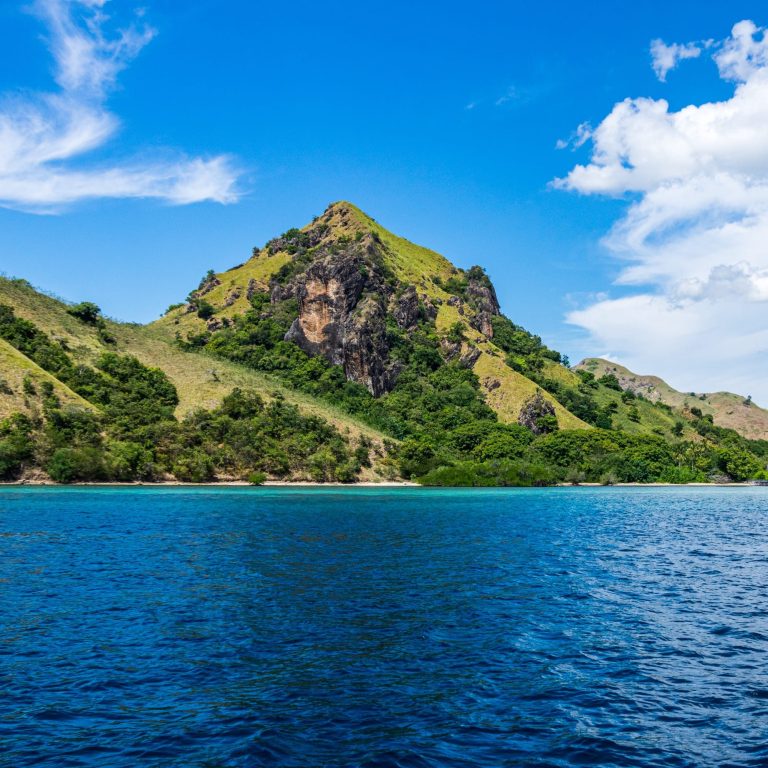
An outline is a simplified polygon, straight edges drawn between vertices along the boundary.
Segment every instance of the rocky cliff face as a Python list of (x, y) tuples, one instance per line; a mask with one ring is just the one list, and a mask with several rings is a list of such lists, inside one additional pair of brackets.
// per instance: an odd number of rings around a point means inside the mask
[(293, 296), (297, 299), (299, 312), (286, 337), (311, 355), (321, 354), (334, 364), (342, 366), (348, 379), (364, 384), (375, 397), (388, 391), (394, 383), (398, 369), (388, 360), (389, 349), (386, 336), (386, 313), (392, 288), (386, 281), (378, 262), (375, 242), (369, 234), (357, 241), (345, 244), (342, 248), (332, 244), (318, 248), (307, 268), (284, 285), (274, 284), (272, 300)]

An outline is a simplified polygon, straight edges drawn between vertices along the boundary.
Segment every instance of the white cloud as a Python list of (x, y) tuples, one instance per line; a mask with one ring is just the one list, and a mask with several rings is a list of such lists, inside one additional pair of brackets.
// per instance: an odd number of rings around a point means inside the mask
[(768, 65), (768, 41), (765, 34), (765, 30), (758, 28), (752, 21), (746, 20), (736, 24), (733, 28), (731, 37), (725, 41), (714, 57), (722, 77), (729, 80), (743, 82)]
[(588, 123), (581, 123), (568, 139), (559, 139), (556, 143), (556, 148), (560, 150), (568, 148), (575, 150), (582, 146), (592, 137), (592, 126)]
[(679, 62), (685, 59), (698, 58), (701, 53), (701, 49), (696, 43), (678, 44), (674, 44), (668, 45), (659, 39), (652, 41), (650, 49), (652, 60), (652, 66), (658, 78), (661, 82), (665, 82), (668, 72), (676, 68)]
[(36, 212), (54, 211), (81, 200), (97, 198), (156, 198), (176, 205), (208, 200), (226, 203), (237, 199), (236, 183), (237, 175), (230, 158), (218, 156), (209, 159), (178, 156), (161, 162), (138, 159), (105, 165), (89, 166), (84, 164), (83, 156), (107, 143), (118, 130), (119, 120), (105, 108), (106, 97), (115, 84), (117, 76), (156, 34), (150, 27), (132, 25), (108, 35), (109, 18), (104, 12), (105, 0), (37, 0), (31, 9), (46, 25), (48, 46), (54, 62), (54, 78), (60, 89), (53, 93), (5, 97), (0, 104), (0, 206)]
[(589, 135), (591, 157), (588, 163), (575, 166), (565, 178), (556, 180), (554, 186), (586, 194), (630, 196), (627, 210), (605, 239), (606, 246), (625, 264), (616, 282), (634, 291), (633, 295), (598, 300), (568, 315), (568, 321), (588, 330), (595, 345), (642, 373), (658, 373), (682, 390), (728, 389), (752, 394), (768, 405), (768, 130), (768, 45), (764, 31), (747, 20), (735, 25), (729, 39), (711, 46), (722, 79), (735, 83), (733, 95), (724, 101), (689, 105), (672, 112), (667, 101), (644, 98), (622, 100)]

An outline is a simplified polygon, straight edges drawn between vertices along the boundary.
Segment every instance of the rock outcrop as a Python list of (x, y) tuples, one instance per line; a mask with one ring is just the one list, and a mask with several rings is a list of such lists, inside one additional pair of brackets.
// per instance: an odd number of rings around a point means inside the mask
[(393, 301), (394, 305), (392, 310), (392, 314), (399, 327), (405, 330), (411, 330), (416, 327), (420, 316), (420, 310), (419, 299), (414, 286), (408, 286), (399, 297)]
[[(413, 333), (422, 322), (434, 323), (437, 317), (439, 299), (418, 292), (416, 285), (398, 282), (393, 273), (388, 245), (344, 206), (332, 206), (307, 229), (290, 231), (268, 243), (266, 249), (269, 253), (286, 252), (292, 257), (270, 281), (270, 299), (273, 305), (295, 298), (299, 313), (284, 336), (310, 355), (322, 355), (331, 363), (342, 367), (347, 378), (363, 385), (376, 397), (392, 389), (403, 364), (390, 359), (390, 336), (393, 322), (405, 333)], [(491, 281), (478, 266), (467, 271), (463, 292), (445, 300), (489, 340), (493, 335), (492, 318), (501, 312)], [(472, 368), (482, 352), (473, 345), (455, 344), (444, 338), (440, 344), (444, 358)], [(246, 294), (250, 297), (252, 291), (249, 283)]]
[(465, 297), (468, 304), (474, 308), (476, 313), (469, 323), (489, 340), (493, 338), (492, 318), (501, 314), (500, 306), (494, 287), (486, 275), (475, 277), (470, 269), (470, 275), (465, 292)]
[(536, 393), (526, 401), (521, 410), (518, 419), (519, 424), (529, 429), (536, 435), (544, 434), (557, 428), (557, 420), (554, 405), (546, 399), (539, 388)]
[(358, 242), (347, 244), (343, 250), (321, 248), (307, 268), (286, 285), (275, 284), (272, 288), (272, 301), (279, 301), (294, 295), (298, 301), (299, 314), (286, 335), (286, 340), (292, 340), (310, 355), (321, 354), (333, 364), (342, 366), (348, 379), (364, 384), (375, 397), (385, 393), (393, 384), (398, 370), (387, 360), (389, 350), (386, 335), (386, 312), (391, 290), (377, 266), (375, 246), (369, 237)]
[(203, 278), (200, 283), (197, 290), (190, 294), (192, 296), (201, 297), (211, 292), (215, 288), (221, 284), (221, 281), (211, 269)]
[(224, 306), (227, 307), (231, 306), (239, 299), (241, 295), (241, 291), (239, 287), (234, 287), (228, 294), (224, 302)]

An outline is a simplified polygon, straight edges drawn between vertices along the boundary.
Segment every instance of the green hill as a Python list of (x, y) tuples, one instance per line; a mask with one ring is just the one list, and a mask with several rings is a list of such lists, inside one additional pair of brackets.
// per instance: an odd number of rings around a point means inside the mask
[[(257, 392), (268, 401), (277, 396), (307, 412), (325, 419), (356, 437), (363, 435), (379, 443), (385, 438), (380, 432), (326, 403), (321, 403), (288, 387), (277, 378), (225, 361), (183, 351), (173, 344), (173, 337), (152, 325), (106, 321), (106, 326), (115, 343), (106, 344), (100, 339), (97, 329), (79, 322), (68, 313), (69, 306), (61, 300), (39, 292), (23, 280), (11, 280), (0, 277), (0, 304), (12, 305), (17, 316), (32, 321), (55, 340), (64, 342), (77, 361), (91, 364), (100, 353), (113, 350), (134, 356), (147, 366), (157, 367), (164, 371), (178, 390), (179, 398), (176, 415), (182, 417), (199, 408), (213, 408), (219, 405), (224, 397), (237, 387)], [(84, 402), (75, 395), (77, 402)]]
[(578, 364), (577, 369), (590, 371), (597, 377), (614, 375), (623, 389), (635, 393), (651, 403), (661, 403), (669, 406), (688, 421), (697, 418), (698, 412), (705, 415), (711, 415), (716, 426), (735, 430), (746, 437), (755, 440), (768, 440), (768, 411), (755, 405), (749, 397), (726, 392), (707, 393), (681, 392), (673, 388), (657, 376), (639, 375), (616, 363), (599, 358), (588, 358)]
[[(480, 378), (486, 400), (504, 422), (516, 423), (524, 403), (536, 393), (538, 385), (505, 364), (503, 351), (470, 324), (477, 310), (468, 303), (450, 303), (458, 297), (450, 291), (451, 281), (458, 282), (465, 274), (442, 256), (391, 233), (349, 202), (331, 204), (322, 216), (298, 232), (311, 233), (323, 228), (319, 244), (372, 241), (380, 246), (382, 263), (399, 285), (413, 287), (418, 295), (432, 303), (436, 311), (435, 325), (438, 331), (445, 333), (454, 324), (461, 323), (466, 339), (462, 344), (463, 355), (471, 350), (477, 357), (472, 368)], [(295, 247), (283, 236), (255, 253), (246, 263), (220, 273), (211, 273), (203, 279), (197, 293), (213, 310), (210, 317), (203, 319), (185, 303), (174, 308), (152, 326), (161, 332), (165, 330), (166, 338), (207, 332), (208, 327), (246, 312), (250, 307), (248, 296), (258, 292), (269, 292), (276, 275), (296, 261)], [(544, 391), (544, 397), (552, 403), (562, 428), (587, 428), (587, 424), (564, 408), (552, 395)]]
[[(154, 327), (104, 320), (104, 328), (111, 343), (104, 342), (97, 327), (80, 322), (69, 313), (70, 306), (63, 301), (35, 290), (26, 281), (0, 278), (0, 305), (10, 306), (17, 317), (31, 322), (57, 344), (64, 348), (74, 363), (92, 367), (102, 354), (111, 352), (136, 357), (142, 364), (162, 370), (178, 392), (178, 403), (173, 411), (180, 420), (200, 409), (215, 409), (235, 389), (257, 393), (267, 403), (277, 400), (296, 407), (302, 414), (324, 420), (351, 442), (369, 441), (372, 447), (372, 468), (362, 467), (358, 479), (370, 480), (391, 479), (397, 475), (386, 461), (384, 443), (388, 438), (379, 431), (328, 403), (319, 401), (286, 385), (279, 379), (228, 361), (183, 351), (167, 336)], [(39, 392), (34, 396), (24, 395), (24, 379), (34, 382), (50, 381), (63, 405), (81, 407), (98, 412), (99, 407), (87, 401), (4, 340), (0, 339), (0, 419), (13, 413), (38, 414), (42, 411)], [(288, 476), (299, 479), (310, 479), (306, 473), (299, 471)]]
[(719, 396), (708, 396), (711, 410), (652, 395), (590, 361), (571, 371), (560, 354), (502, 314), (493, 285), (481, 267), (459, 269), (439, 254), (394, 235), (350, 203), (337, 202), (301, 229), (291, 229), (253, 251), (248, 261), (222, 272), (209, 271), (185, 299), (148, 326), (110, 321), (93, 304), (72, 305), (35, 290), (23, 280), (0, 280), (0, 478), (17, 478), (43, 470), (57, 481), (130, 480), (300, 479), (349, 481), (412, 478), (439, 485), (532, 485), (567, 480), (633, 481), (735, 479), (761, 476), (768, 453), (759, 419), (746, 423), (761, 410), (742, 404), (743, 413), (726, 424), (730, 402), (713, 416)]
[(36, 411), (36, 391), (46, 382), (52, 386), (55, 393), (64, 403), (75, 406), (90, 408), (90, 404), (4, 340), (0, 339), (0, 419), (6, 418), (17, 412), (28, 414)]

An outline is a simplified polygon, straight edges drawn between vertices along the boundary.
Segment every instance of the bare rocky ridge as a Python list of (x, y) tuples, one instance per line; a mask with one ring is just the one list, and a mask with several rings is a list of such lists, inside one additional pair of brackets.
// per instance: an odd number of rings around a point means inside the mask
[[(389, 315), (403, 331), (414, 330), (421, 319), (435, 320), (437, 309), (427, 296), (418, 294), (415, 286), (398, 284), (386, 270), (382, 244), (368, 231), (358, 230), (340, 242), (338, 238), (325, 238), (327, 214), (300, 236), (302, 245), (297, 259), (309, 251), (311, 259), (305, 268), (284, 284), (274, 278), (271, 284), (271, 301), (276, 302), (295, 297), (298, 303), (298, 314), (285, 338), (294, 342), (310, 355), (323, 355), (329, 362), (342, 366), (348, 379), (364, 385), (376, 397), (392, 389), (401, 368), (398, 362), (391, 360), (386, 328)], [(269, 244), (269, 248), (296, 248), (295, 242), (283, 237)], [(478, 297), (486, 298), (478, 289)]]

